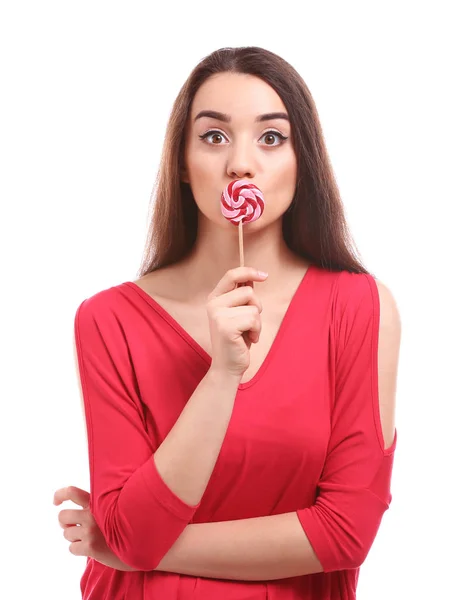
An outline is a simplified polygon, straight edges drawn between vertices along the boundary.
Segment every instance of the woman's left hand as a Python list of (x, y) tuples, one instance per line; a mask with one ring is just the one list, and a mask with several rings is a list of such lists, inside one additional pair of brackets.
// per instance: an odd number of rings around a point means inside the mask
[(74, 486), (69, 486), (55, 491), (53, 503), (58, 506), (65, 501), (72, 501), (83, 509), (67, 509), (59, 511), (58, 518), (60, 525), (64, 530), (63, 536), (70, 542), (69, 550), (73, 555), (90, 557), (107, 566), (122, 571), (134, 571), (138, 570), (128, 566), (119, 559), (107, 546), (105, 539), (90, 510), (90, 496), (88, 492)]

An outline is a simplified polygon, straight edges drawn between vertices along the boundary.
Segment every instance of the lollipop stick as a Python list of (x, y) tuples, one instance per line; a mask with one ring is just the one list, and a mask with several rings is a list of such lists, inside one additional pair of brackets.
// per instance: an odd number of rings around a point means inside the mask
[(243, 267), (244, 265), (244, 257), (243, 236), (243, 225), (241, 220), (239, 223), (239, 242), (240, 262), (240, 266)]
[[(239, 223), (239, 244), (240, 262), (240, 266), (243, 267), (244, 265), (244, 256), (243, 235), (243, 225), (241, 220)], [(238, 287), (249, 285), (253, 288), (253, 282), (251, 281), (249, 282), (243, 282), (238, 284)]]

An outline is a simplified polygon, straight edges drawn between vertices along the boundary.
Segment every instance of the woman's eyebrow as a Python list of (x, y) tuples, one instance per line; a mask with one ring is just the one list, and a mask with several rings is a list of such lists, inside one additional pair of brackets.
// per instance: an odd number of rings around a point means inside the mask
[[(231, 121), (231, 116), (227, 114), (216, 111), (208, 110), (201, 110), (197, 115), (194, 120), (195, 121), (203, 117), (208, 117), (222, 121), (228, 123)], [(255, 118), (255, 122), (259, 122), (277, 119), (283, 119), (289, 121), (289, 118), (287, 114), (283, 112), (273, 112), (260, 115)]]

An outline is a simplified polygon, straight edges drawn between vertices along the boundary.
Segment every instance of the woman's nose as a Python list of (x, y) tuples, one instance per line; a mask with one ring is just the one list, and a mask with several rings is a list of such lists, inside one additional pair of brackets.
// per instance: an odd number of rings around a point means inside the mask
[(250, 148), (245, 148), (241, 145), (239, 148), (235, 148), (230, 154), (227, 168), (227, 172), (230, 177), (239, 178), (252, 178), (255, 174), (255, 168), (251, 153), (252, 152)]
[(241, 169), (234, 169), (228, 170), (228, 173), (231, 178), (236, 179), (252, 179), (254, 176), (253, 172), (249, 171), (251, 170)]
[(252, 179), (255, 175), (255, 169), (247, 162), (245, 163), (242, 161), (238, 163), (236, 161), (229, 165), (227, 171), (228, 175), (233, 178), (240, 178), (238, 179), (247, 178)]

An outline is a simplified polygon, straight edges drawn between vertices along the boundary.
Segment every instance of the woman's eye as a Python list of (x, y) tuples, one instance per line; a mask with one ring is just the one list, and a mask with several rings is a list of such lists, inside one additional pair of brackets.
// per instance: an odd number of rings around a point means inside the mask
[[(277, 136), (280, 140), (278, 144), (270, 141), (265, 144), (271, 146), (278, 146), (288, 139), (288, 138), (279, 132), (275, 131), (270, 131), (266, 132), (262, 135), (261, 139), (265, 138), (269, 138), (269, 140)], [(209, 131), (199, 136), (200, 140), (208, 140), (208, 138), (224, 138), (224, 135), (219, 131), (212, 130), (214, 131)], [(209, 142), (213, 145), (222, 145), (224, 144), (213, 142)]]
[[(213, 138), (217, 138), (218, 137), (222, 138), (225, 136), (219, 132), (208, 132), (199, 137), (201, 138), (199, 139), (207, 139), (211, 137)], [(220, 145), (220, 143), (218, 144), (214, 142), (211, 143), (214, 145)]]
[(270, 143), (267, 145), (281, 145), (287, 138), (287, 137), (278, 132), (274, 131), (271, 131), (264, 133), (262, 137), (270, 137), (268, 138), (278, 137), (280, 141), (279, 144), (276, 144)]

